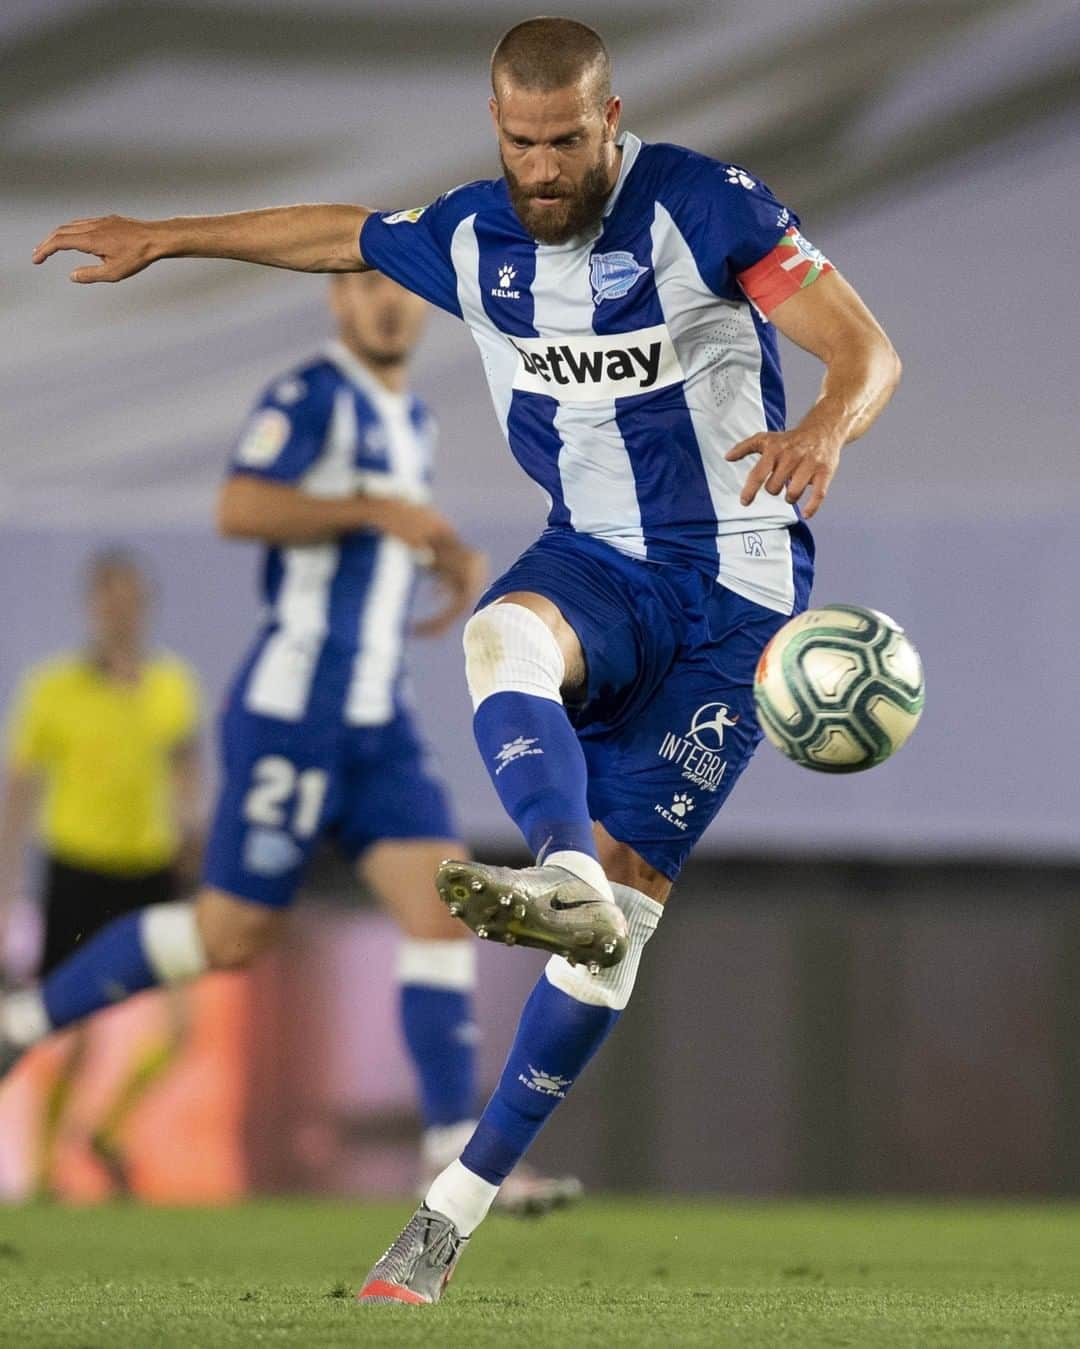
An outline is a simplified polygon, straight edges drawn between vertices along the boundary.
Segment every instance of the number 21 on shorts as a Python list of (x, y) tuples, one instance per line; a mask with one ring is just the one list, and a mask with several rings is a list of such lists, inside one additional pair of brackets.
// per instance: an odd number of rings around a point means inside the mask
[(318, 827), (327, 790), (328, 776), (323, 769), (311, 768), (298, 772), (291, 760), (279, 755), (268, 755), (256, 760), (252, 770), (252, 785), (245, 798), (243, 809), (244, 818), (250, 823), (277, 829), (286, 828), (297, 838), (310, 838)]

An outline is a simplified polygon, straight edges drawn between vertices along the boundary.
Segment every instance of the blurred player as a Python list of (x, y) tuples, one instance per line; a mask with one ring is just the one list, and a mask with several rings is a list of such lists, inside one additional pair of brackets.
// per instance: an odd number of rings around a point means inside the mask
[[(151, 588), (133, 556), (114, 549), (94, 558), (87, 577), (88, 638), (82, 652), (51, 658), (25, 676), (10, 719), (7, 767), (0, 813), (0, 952), (5, 951), (11, 901), (19, 889), (28, 846), (36, 831), (45, 853), (43, 890), (44, 946), (39, 969), (45, 978), (111, 920), (153, 901), (170, 901), (183, 872), (191, 881), (201, 807), (198, 737), (200, 694), (194, 673), (177, 656), (149, 650), (146, 632)], [(142, 1048), (99, 1119), (90, 1144), (118, 1191), (129, 1189), (122, 1140), (123, 1127), (135, 1108), (175, 1061), (184, 1043), (188, 1016), (178, 995), (168, 1002), (170, 1031), (164, 1041)], [(53, 1193), (55, 1150), (89, 1045), (85, 1027), (70, 1036), (45, 1100), (35, 1166), (35, 1189), (40, 1196)]]
[[(330, 833), (403, 932), (397, 965), (402, 1031), (418, 1078), (424, 1127), (420, 1170), (424, 1188), (461, 1150), (475, 1127), (475, 949), (468, 932), (448, 914), (432, 883), (440, 859), (463, 854), (447, 796), (410, 709), (404, 653), (420, 554), (431, 561), (446, 593), (441, 610), (415, 626), (422, 635), (440, 634), (474, 601), (483, 577), (483, 558), (465, 547), (429, 503), (435, 427), (427, 408), (407, 387), (408, 362), (424, 327), (427, 303), (377, 272), (334, 277), (329, 297), (339, 336), (315, 359), (279, 378), (264, 393), (239, 439), (219, 501), (219, 524), (224, 534), (267, 544), (262, 594), (268, 615), (231, 688), (223, 721), (223, 780), (208, 844), (203, 887), (192, 904), (151, 906), (44, 982), (48, 1024), (60, 1025), (147, 983), (174, 983), (210, 968), (242, 968), (275, 939), (320, 835)], [(576, 1197), (581, 1187), (573, 1178), (547, 1178), (521, 1166), (500, 1197), (503, 1210), (536, 1213)]]
[[(799, 232), (797, 218), (747, 171), (671, 145), (647, 145), (619, 128), (621, 102), (611, 94), (609, 57), (599, 36), (574, 20), (539, 18), (514, 27), (492, 58), (493, 113), (504, 177), (459, 187), (425, 207), (385, 214), (349, 206), (306, 206), (150, 223), (114, 217), (65, 224), (35, 250), (38, 263), (61, 249), (80, 249), (102, 260), (72, 272), (74, 281), (119, 280), (166, 256), (227, 257), (315, 272), (377, 268), (467, 321), (480, 348), (496, 408), (514, 455), (552, 500), (547, 532), (490, 590), (465, 631), (476, 738), (498, 794), (540, 863), (519, 872), (460, 862), (440, 869), (443, 896), (481, 936), (538, 946), (555, 953), (525, 1008), (503, 1077), (460, 1158), (436, 1179), (419, 1210), (361, 1288), (362, 1300), (428, 1303), (439, 1299), (465, 1242), (484, 1217), (501, 1184), (617, 1021), (679, 868), (744, 769), (760, 737), (751, 696), (753, 668), (772, 633), (808, 602), (813, 546), (803, 518), (820, 508), (844, 446), (870, 428), (899, 380), (899, 362), (887, 338), (852, 288)], [(820, 358), (827, 368), (819, 399), (795, 427), (785, 428), (777, 330)]]

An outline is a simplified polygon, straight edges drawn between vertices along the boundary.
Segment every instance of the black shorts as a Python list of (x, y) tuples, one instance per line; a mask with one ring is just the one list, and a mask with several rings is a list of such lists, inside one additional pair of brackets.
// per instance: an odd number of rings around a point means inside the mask
[(45, 937), (40, 973), (47, 974), (76, 950), (90, 937), (114, 918), (148, 905), (173, 900), (176, 895), (174, 874), (169, 868), (133, 875), (109, 874), (70, 865), (55, 858), (48, 858), (44, 886)]

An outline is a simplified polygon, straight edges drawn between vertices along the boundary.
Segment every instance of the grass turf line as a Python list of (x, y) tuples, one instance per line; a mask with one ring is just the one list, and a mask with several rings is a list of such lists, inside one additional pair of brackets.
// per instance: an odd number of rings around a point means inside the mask
[(119, 1206), (92, 1209), (34, 1208), (0, 1210), (0, 1344), (29, 1349), (230, 1349), (234, 1346), (441, 1348), (564, 1346), (762, 1346), (908, 1346), (1030, 1346), (1042, 1349), (1080, 1345), (1080, 1207), (1063, 1204), (819, 1203), (593, 1200), (576, 1210), (531, 1224), (492, 1218), (466, 1252), (448, 1297), (437, 1309), (359, 1308), (351, 1299), (359, 1278), (404, 1222), (407, 1207), (275, 1199), (224, 1210), (166, 1210)]

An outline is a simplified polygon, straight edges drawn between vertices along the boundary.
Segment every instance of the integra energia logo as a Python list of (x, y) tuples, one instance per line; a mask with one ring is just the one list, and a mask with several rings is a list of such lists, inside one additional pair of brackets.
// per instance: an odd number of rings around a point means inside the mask
[(602, 336), (551, 338), (510, 338), (522, 361), (514, 380), (514, 389), (544, 394), (564, 402), (587, 403), (652, 392), (683, 381), (684, 375), (666, 326), (662, 324), (645, 329)]

